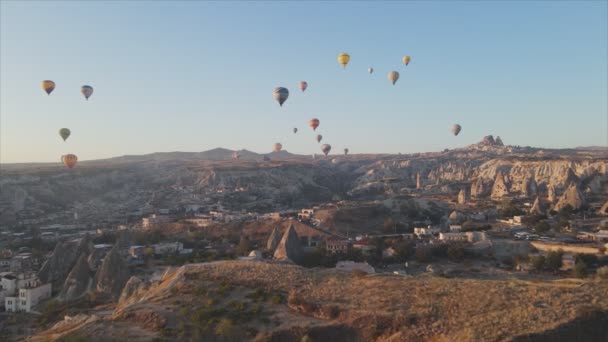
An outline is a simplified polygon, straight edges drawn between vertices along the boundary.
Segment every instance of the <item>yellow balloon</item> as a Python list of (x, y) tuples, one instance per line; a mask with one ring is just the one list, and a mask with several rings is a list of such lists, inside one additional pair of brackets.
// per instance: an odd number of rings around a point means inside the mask
[(41, 82), (42, 89), (48, 94), (46, 95), (50, 95), (50, 94), (55, 88), (55, 84), (53, 81), (49, 80), (45, 80)]
[(405, 56), (404, 56), (402, 60), (403, 60), (403, 63), (407, 66), (409, 63), (411, 59), (411, 57), (407, 55)]
[(345, 68), (347, 64), (348, 64), (350, 59), (350, 55), (346, 53), (340, 53), (338, 57), (338, 62)]

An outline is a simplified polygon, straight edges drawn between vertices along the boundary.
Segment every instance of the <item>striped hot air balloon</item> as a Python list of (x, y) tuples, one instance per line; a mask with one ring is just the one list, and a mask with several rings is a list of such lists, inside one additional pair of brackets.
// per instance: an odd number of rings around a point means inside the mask
[(327, 156), (331, 149), (331, 145), (327, 144), (325, 144), (321, 146), (321, 149), (323, 153)]
[(273, 95), (274, 99), (280, 104), (281, 108), (283, 104), (286, 101), (289, 96), (289, 92), (287, 88), (281, 87), (275, 87), (273, 91)]
[(316, 130), (320, 123), (320, 121), (318, 119), (314, 118), (309, 121), (309, 126), (315, 130)]
[(89, 97), (93, 94), (93, 87), (92, 87), (88, 85), (83, 85), (81, 88), (81, 92), (82, 94), (88, 102)]

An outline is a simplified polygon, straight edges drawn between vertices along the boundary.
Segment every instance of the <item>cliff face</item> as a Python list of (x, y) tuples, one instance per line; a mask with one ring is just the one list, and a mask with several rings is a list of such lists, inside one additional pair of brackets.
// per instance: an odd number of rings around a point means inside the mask
[(585, 203), (583, 195), (576, 184), (572, 183), (565, 193), (562, 195), (557, 203), (554, 207), (554, 211), (558, 211), (569, 205), (574, 209), (580, 209)]
[(303, 253), (301, 246), (300, 240), (297, 234), (293, 225), (290, 225), (283, 235), (281, 240), (274, 253), (274, 259), (282, 261), (291, 261), (296, 263), (300, 261), (302, 257)]
[(39, 279), (44, 283), (52, 283), (52, 289), (60, 289), (71, 270), (81, 255), (87, 255), (92, 248), (88, 238), (84, 238), (82, 239), (72, 240), (64, 242), (59, 242), (56, 246), (51, 256), (43, 265), (38, 273)]
[(59, 299), (69, 301), (80, 298), (88, 293), (92, 285), (92, 275), (85, 254), (81, 255), (76, 264), (72, 269), (66, 279), (59, 295)]
[(271, 234), (268, 239), (266, 249), (272, 253), (275, 251), (281, 240), (281, 235), (278, 229), (276, 227), (272, 230)]
[(129, 271), (126, 263), (120, 255), (117, 247), (115, 246), (105, 257), (95, 276), (96, 291), (108, 296), (117, 302), (125, 284), (129, 278)]

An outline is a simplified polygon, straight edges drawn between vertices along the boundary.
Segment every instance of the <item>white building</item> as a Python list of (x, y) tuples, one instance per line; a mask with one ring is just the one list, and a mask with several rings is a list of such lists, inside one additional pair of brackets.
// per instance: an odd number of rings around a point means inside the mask
[(443, 241), (467, 241), (467, 237), (466, 233), (456, 232), (445, 233), (441, 232), (443, 233), (439, 233), (439, 239)]
[(167, 223), (171, 221), (171, 217), (167, 215), (161, 215), (153, 214), (146, 218), (142, 218), (142, 226), (145, 228), (149, 228), (157, 224)]
[(161, 243), (153, 245), (155, 255), (171, 254), (175, 254), (183, 250), (183, 244), (180, 242), (175, 242), (171, 243)]
[(297, 214), (298, 218), (303, 219), (311, 219), (314, 215), (314, 209), (303, 209)]
[(36, 284), (36, 286), (21, 288), (19, 290), (19, 297), (5, 297), (5, 310), (8, 312), (18, 312), (20, 311), (31, 312), (33, 307), (35, 307), (40, 301), (51, 297), (51, 285), (50, 283), (41, 285)]
[(191, 223), (197, 226), (198, 227), (206, 227), (212, 224), (214, 222), (213, 221), (212, 217), (206, 215), (204, 216), (200, 216), (192, 218), (189, 218), (185, 220), (186, 222)]
[(430, 226), (424, 227), (420, 227), (414, 228), (414, 234), (418, 236), (418, 237), (423, 236), (427, 236), (436, 234), (440, 232), (440, 228), (438, 227), (433, 227), (429, 225)]
[(7, 296), (11, 296), (16, 295), (18, 289), (22, 288), (35, 286), (38, 282), (38, 278), (34, 272), (21, 273), (5, 272), (0, 274), (0, 290), (6, 291)]
[(462, 230), (462, 226), (460, 225), (449, 225), (449, 231), (452, 232), (460, 232)]
[(487, 237), (486, 232), (482, 231), (475, 231), (471, 232), (465, 232), (464, 234), (466, 235), (468, 243), (469, 242), (474, 242), (483, 241), (487, 240)]

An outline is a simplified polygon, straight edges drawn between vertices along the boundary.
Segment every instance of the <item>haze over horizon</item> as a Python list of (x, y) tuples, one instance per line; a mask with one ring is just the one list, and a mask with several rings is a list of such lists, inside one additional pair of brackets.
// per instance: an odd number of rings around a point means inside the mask
[[(352, 153), (405, 153), (437, 151), (471, 145), (487, 134), (500, 135), (506, 144), (553, 148), (608, 145), (608, 6), (606, 2), (479, 2), (385, 3), (377, 7), (364, 2), (308, 3), (102, 2), (2, 2), (0, 14), (0, 163), (56, 162), (63, 153), (74, 153), (82, 160), (173, 151), (200, 152), (221, 146), (233, 150), (246, 149), (259, 153), (270, 152), (274, 142), (281, 142), (285, 150), (298, 154), (322, 153), (313, 135), (320, 133), (333, 146), (332, 155), (348, 147)], [(290, 97), (281, 109), (271, 96), (275, 86), (289, 87)], [(53, 79), (58, 86), (49, 97), (40, 88), (40, 80)], [(87, 103), (78, 92), (83, 83), (94, 86), (96, 91)], [(344, 71), (335, 59), (343, 50), (352, 56)], [(390, 85), (385, 74), (394, 69), (402, 75), (395, 86)], [(73, 131), (65, 144), (56, 132), (63, 126)], [(316, 116), (322, 123), (314, 134), (306, 122)], [(455, 122), (464, 128), (458, 137), (451, 136), (449, 128)], [(304, 94), (296, 88), (301, 79), (310, 83)], [(400, 62), (403, 55), (413, 56), (407, 68)], [(371, 75), (366, 72), (371, 65), (376, 71)]]

